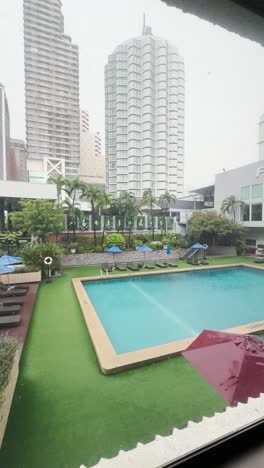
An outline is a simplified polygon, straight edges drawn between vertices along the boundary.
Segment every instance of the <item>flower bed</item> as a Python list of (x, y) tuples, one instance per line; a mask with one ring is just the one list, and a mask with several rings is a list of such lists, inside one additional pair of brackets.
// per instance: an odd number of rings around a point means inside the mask
[(7, 336), (0, 335), (0, 449), (2, 443), (9, 414), (15, 389), (16, 384), (18, 376), (18, 365), (17, 346), (17, 342)]

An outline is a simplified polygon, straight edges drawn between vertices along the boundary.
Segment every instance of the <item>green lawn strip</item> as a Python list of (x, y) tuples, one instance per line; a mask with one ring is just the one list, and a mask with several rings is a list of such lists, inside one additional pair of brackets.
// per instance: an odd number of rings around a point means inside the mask
[[(6, 434), (0, 456), (0, 466), (6, 468), (78, 468), (82, 462), (87, 466), (95, 465), (101, 457), (115, 457), (120, 449), (128, 450), (136, 446), (137, 442), (145, 443), (152, 440), (156, 434), (168, 435), (174, 427), (181, 427), (191, 420), (197, 420), (225, 409), (226, 403), (200, 375), (181, 357), (168, 360), (111, 376), (105, 376), (101, 373), (70, 279), (76, 277), (95, 276), (101, 273), (99, 267), (65, 268), (62, 277), (56, 279), (50, 284), (43, 284), (39, 291), (31, 327), (21, 365), (20, 374), (10, 415)], [(248, 262), (250, 259), (236, 257), (231, 259), (211, 259), (209, 264)], [(183, 262), (179, 262), (179, 266), (184, 266)]]

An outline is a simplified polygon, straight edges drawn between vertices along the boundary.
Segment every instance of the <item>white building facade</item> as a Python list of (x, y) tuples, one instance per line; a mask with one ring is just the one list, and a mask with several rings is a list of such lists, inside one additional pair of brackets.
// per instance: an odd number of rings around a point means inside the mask
[(99, 132), (95, 132), (90, 130), (90, 121), (88, 112), (84, 110), (81, 111), (80, 134), (80, 179), (90, 184), (96, 184), (105, 185), (105, 159), (102, 153), (102, 149), (101, 136)]
[(120, 44), (108, 58), (108, 63), (105, 68), (105, 94), (106, 164), (106, 187), (109, 194), (118, 195), (123, 191), (133, 192), (136, 197), (142, 197), (144, 190), (151, 188), (155, 196), (159, 196), (167, 190), (178, 197), (183, 192), (184, 154), (184, 101), (185, 97), (184, 84), (184, 63), (176, 48), (165, 40), (152, 35), (151, 28), (144, 25), (142, 36), (134, 38)]
[(73, 178), (79, 175), (79, 161), (80, 157), (79, 144), (80, 137), (79, 124), (79, 58), (78, 47), (72, 43), (71, 38), (64, 34), (64, 21), (61, 9), (61, 0), (24, 0), (24, 47), (25, 69), (26, 119), (26, 130), (28, 154), (30, 158), (56, 158), (65, 160), (67, 178)]

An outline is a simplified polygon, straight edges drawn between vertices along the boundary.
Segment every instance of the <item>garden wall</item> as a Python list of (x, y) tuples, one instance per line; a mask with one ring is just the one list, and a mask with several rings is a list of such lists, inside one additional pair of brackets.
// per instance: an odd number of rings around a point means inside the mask
[[(62, 266), (66, 267), (69, 266), (75, 266), (98, 265), (104, 263), (112, 263), (113, 259), (113, 255), (109, 253), (105, 252), (103, 253), (96, 253), (74, 254), (65, 255), (61, 257)], [(168, 257), (165, 250), (154, 251), (146, 253), (146, 261), (160, 259), (164, 259), (169, 257), (171, 259), (178, 259), (180, 255), (184, 253), (185, 249), (180, 249), (172, 251)], [(132, 251), (130, 252), (124, 252), (119, 254), (115, 254), (115, 261), (118, 262), (143, 261), (144, 255), (142, 252)]]
[(9, 414), (11, 407), (13, 398), (18, 377), (19, 369), (18, 361), (19, 363), (18, 352), (15, 357), (14, 361), (9, 377), (9, 381), (4, 391), (2, 401), (0, 405), (0, 449), (2, 444), (4, 436), (7, 423)]
[(29, 283), (40, 282), (41, 280), (41, 273), (42, 272), (39, 271), (35, 272), (13, 273), (6, 275), (2, 275), (1, 277), (1, 281), (5, 284), (12, 284)]
[(237, 255), (236, 251), (236, 247), (232, 246), (218, 246), (214, 247), (208, 247), (206, 254), (210, 256), (224, 256), (226, 257), (231, 256), (235, 256)]

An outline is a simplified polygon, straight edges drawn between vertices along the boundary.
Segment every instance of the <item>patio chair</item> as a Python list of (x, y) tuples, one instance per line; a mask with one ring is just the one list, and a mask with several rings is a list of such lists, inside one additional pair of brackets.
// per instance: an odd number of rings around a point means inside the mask
[(131, 262), (127, 263), (128, 270), (129, 269), (133, 271), (139, 271), (139, 269), (138, 265), (135, 264)]
[(12, 285), (8, 285), (1, 282), (0, 283), (0, 290), (7, 290), (16, 289), (14, 290), (21, 289), (27, 289), (27, 290), (29, 289), (29, 285), (27, 284), (21, 284), (15, 285), (17, 284)]
[(127, 271), (127, 267), (124, 265), (120, 263), (117, 263), (115, 266), (115, 268), (119, 271)]
[(0, 298), (0, 306), (18, 305), (22, 306), (24, 304), (24, 300), (22, 298), (18, 297), (8, 297), (6, 298)]
[(14, 296), (22, 296), (26, 295), (27, 291), (28, 290), (22, 289), (16, 289), (18, 290), (13, 289), (12, 290), (8, 290), (4, 291), (5, 290), (0, 290), (0, 299)]
[(171, 267), (178, 267), (178, 263), (177, 265), (176, 263), (171, 261), (166, 261), (165, 259), (164, 263)]
[(167, 268), (168, 266), (168, 264), (166, 264), (162, 261), (156, 261), (155, 264), (157, 266), (160, 268)]
[(254, 262), (255, 263), (264, 263), (264, 258), (257, 258), (259, 259), (255, 259)]
[(15, 327), (19, 325), (21, 321), (21, 319), (20, 315), (14, 315), (12, 316), (0, 317), (0, 328), (6, 328)]
[(0, 316), (5, 316), (18, 314), (20, 311), (20, 305), (10, 305), (8, 306), (0, 306)]
[(146, 262), (143, 267), (147, 269), (153, 269), (156, 267), (154, 265), (148, 262)]
[(101, 265), (101, 270), (105, 272), (111, 272), (113, 268), (112, 265), (108, 264), (109, 263), (105, 263)]

